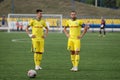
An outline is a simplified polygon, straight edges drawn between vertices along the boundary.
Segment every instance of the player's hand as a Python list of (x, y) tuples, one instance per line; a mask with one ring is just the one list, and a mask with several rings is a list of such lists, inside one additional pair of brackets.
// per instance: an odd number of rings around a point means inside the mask
[(28, 34), (30, 38), (36, 38), (36, 36), (32, 34)]
[(41, 37), (45, 39), (47, 36), (45, 35)]
[(82, 37), (81, 35), (76, 38), (80, 39), (82, 38)]
[(68, 34), (66, 34), (67, 38), (69, 38), (71, 36)]

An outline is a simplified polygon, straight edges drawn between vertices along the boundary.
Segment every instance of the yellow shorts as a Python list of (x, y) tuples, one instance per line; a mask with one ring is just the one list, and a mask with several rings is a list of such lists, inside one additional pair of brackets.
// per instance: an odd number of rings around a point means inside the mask
[(80, 46), (81, 44), (79, 39), (68, 39), (68, 48), (67, 46), (68, 50), (75, 51), (80, 51)]
[(33, 51), (36, 52), (44, 52), (44, 40), (39, 41), (33, 40), (32, 41)]

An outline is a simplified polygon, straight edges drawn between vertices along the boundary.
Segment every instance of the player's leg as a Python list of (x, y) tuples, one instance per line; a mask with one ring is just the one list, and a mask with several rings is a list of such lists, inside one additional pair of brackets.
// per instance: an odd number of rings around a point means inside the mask
[(74, 70), (72, 71), (78, 71), (78, 67), (80, 59), (79, 51), (75, 51), (75, 61)]
[(34, 53), (34, 60), (35, 66), (38, 66), (37, 61), (37, 56), (38, 56), (36, 52), (38, 44), (36, 43), (38, 42), (33, 40), (32, 43), (32, 50)]
[(71, 60), (73, 68), (72, 66), (71, 71), (75, 70), (74, 69), (75, 63), (75, 51), (70, 50), (72, 51), (70, 51), (71, 55)]
[[(73, 68), (75, 64), (75, 54), (74, 56), (75, 52), (76, 51), (72, 51), (74, 50), (73, 45), (74, 47), (72, 40), (70, 38), (68, 41), (68, 50), (70, 50), (71, 55), (70, 53), (71, 59), (71, 61)], [(71, 71), (73, 69), (72, 67)]]
[(75, 40), (74, 44), (75, 42), (75, 60), (74, 71), (78, 71), (78, 67), (80, 59), (80, 54), (79, 56), (80, 48), (80, 44), (81, 46), (80, 41), (81, 40)]
[(106, 34), (105, 27), (103, 28), (104, 36), (104, 38)]
[(36, 66), (36, 70), (38, 70), (43, 69), (41, 67), (41, 63), (42, 57), (44, 50), (44, 40), (41, 40), (40, 42), (39, 40), (38, 51), (36, 52), (37, 56), (37, 62), (38, 66)]
[(42, 40), (41, 42), (40, 40), (39, 51), (38, 56), (39, 64), (40, 69), (42, 69), (40, 66), (41, 66), (42, 54), (43, 56), (44, 48), (44, 40)]
[(19, 31), (19, 26), (17, 26), (17, 31)]
[(23, 30), (23, 26), (21, 25), (20, 27), (20, 31), (22, 31)]
[(36, 52), (37, 57), (36, 58), (36, 62), (35, 69), (38, 70), (42, 69), (41, 66), (42, 54), (41, 52)]
[(33, 44), (34, 56), (35, 69), (37, 70), (41, 69), (39, 68), (40, 64), (39, 54), (40, 54), (39, 50), (40, 42), (36, 41), (32, 41)]

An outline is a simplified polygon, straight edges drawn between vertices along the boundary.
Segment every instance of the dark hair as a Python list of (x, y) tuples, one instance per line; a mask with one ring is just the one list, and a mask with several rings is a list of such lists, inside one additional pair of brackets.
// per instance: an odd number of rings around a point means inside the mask
[(75, 11), (70, 11), (75, 13), (77, 12)]
[(36, 13), (41, 12), (43, 11), (41, 9), (37, 9), (36, 12)]

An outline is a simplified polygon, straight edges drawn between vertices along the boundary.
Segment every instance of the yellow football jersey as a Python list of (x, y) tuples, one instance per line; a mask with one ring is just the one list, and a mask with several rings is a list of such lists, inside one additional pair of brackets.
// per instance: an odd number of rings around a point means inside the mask
[(83, 22), (80, 20), (76, 20), (74, 21), (70, 19), (66, 22), (66, 26), (70, 28), (70, 32), (69, 32), (71, 40), (72, 39), (77, 39), (77, 37), (81, 34), (81, 30)]
[(46, 27), (46, 23), (45, 20), (41, 19), (42, 20), (32, 19), (31, 19), (29, 23), (29, 26), (33, 27), (32, 28), (32, 34), (36, 36), (37, 37), (32, 39), (35, 40), (39, 40), (44, 39), (42, 37), (44, 34), (43, 28)]

